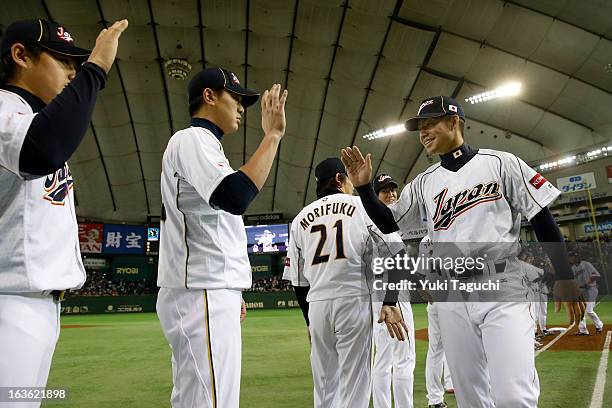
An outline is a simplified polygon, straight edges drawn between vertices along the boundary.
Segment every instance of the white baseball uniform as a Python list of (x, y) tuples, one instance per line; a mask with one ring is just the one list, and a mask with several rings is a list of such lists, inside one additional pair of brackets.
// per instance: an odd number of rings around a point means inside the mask
[[(435, 405), (443, 403), (445, 390), (455, 389), (454, 388), (446, 359), (442, 342), (437, 309), (438, 303), (431, 303), (426, 306), (428, 321), (428, 349), (426, 359), (425, 374), (428, 405)], [(419, 248), (419, 254), (427, 256), (431, 255), (433, 250), (433, 244), (427, 234), (421, 241)]]
[(367, 253), (370, 237), (368, 228), (372, 223), (367, 216), (358, 197), (339, 193), (326, 196), (305, 207), (292, 221), (288, 254), (289, 260), (284, 276), (297, 286), (310, 285), (308, 296), (310, 328), (312, 337), (311, 359), (314, 387), (314, 407), (331, 407), (337, 391), (340, 395), (336, 401), (343, 407), (368, 407), (371, 387), (372, 322), (371, 287), (372, 275)]
[(533, 298), (531, 305), (532, 316), (537, 325), (539, 325), (541, 331), (545, 331), (546, 329), (547, 307), (548, 303), (548, 288), (543, 278), (545, 273), (543, 269), (537, 267), (526, 262), (522, 262), (528, 278), (530, 282), (530, 288), (533, 292)]
[(549, 295), (549, 287), (544, 279), (538, 282), (538, 290), (540, 297), (539, 302), (536, 302), (536, 307), (540, 307), (536, 312), (539, 326), (542, 331), (547, 331), (547, 318)]
[[(513, 154), (482, 148), (471, 159), (456, 171), (449, 170), (439, 163), (432, 165), (404, 188), (398, 201), (390, 207), (400, 230), (410, 230), (421, 224), (421, 207), (425, 211), (429, 235), (433, 242), (471, 243), (465, 249), (464, 257), (483, 250), (493, 253), (498, 250), (496, 261), (503, 260), (500, 270), (489, 268), (489, 273), (496, 279), (501, 279), (503, 284), (528, 293), (524, 273), (517, 259), (521, 214), (529, 220), (556, 199), (560, 193), (553, 185)], [(534, 321), (530, 318), (528, 302), (442, 302), (437, 305), (442, 339), (460, 407), (479, 408), (536, 407), (539, 395), (539, 383), (535, 366), (533, 343)], [(499, 249), (497, 243), (516, 243), (516, 250)], [(464, 153), (458, 149), (453, 155), (456, 159)], [(473, 281), (480, 277), (466, 278)]]
[(391, 396), (391, 387), (393, 387), (393, 399), (395, 407), (413, 407), (413, 389), (414, 369), (416, 361), (414, 325), (414, 320), (408, 291), (399, 291), (398, 306), (409, 330), (405, 341), (399, 341), (389, 336), (386, 325), (376, 323), (381, 311), (382, 302), (373, 302), (374, 324), (373, 332), (375, 347), (375, 353), (372, 371), (372, 393), (374, 408), (384, 408), (393, 406)]
[(247, 253), (247, 239), (242, 217), (212, 207), (209, 201), (212, 194), (223, 178), (234, 172), (224, 154), (221, 142), (208, 130), (201, 127), (191, 127), (179, 131), (172, 136), (163, 155), (161, 187), (165, 216), (162, 214), (158, 279), (159, 293), (157, 303), (157, 311), (165, 336), (172, 349), (173, 363), (173, 383), (172, 404), (173, 408), (194, 406), (233, 408), (239, 406), (241, 363), (241, 329), (240, 325), (241, 291), (251, 286), (251, 270)]
[(437, 309), (438, 303), (427, 304), (428, 328), (428, 349), (426, 359), (425, 374), (428, 405), (435, 405), (443, 403), (445, 390), (454, 389), (451, 375), (446, 359), (442, 342), (440, 329)]
[[(399, 341), (389, 336), (386, 325), (377, 323), (383, 303), (378, 301), (373, 302), (374, 325), (373, 334), (375, 347), (374, 362), (372, 370), (372, 396), (374, 408), (389, 408), (393, 405), (391, 388), (393, 388), (393, 400), (396, 407), (413, 408), (413, 391), (414, 369), (416, 361), (414, 325), (413, 313), (410, 302), (410, 296), (408, 291), (403, 290), (398, 293), (398, 306), (409, 330), (405, 341)], [(403, 242), (399, 233), (389, 234), (388, 240), (395, 242)], [(374, 225), (373, 230), (382, 235)]]
[(579, 332), (584, 333), (589, 333), (586, 324), (586, 317), (588, 316), (594, 324), (597, 330), (603, 329), (604, 324), (594, 310), (598, 293), (597, 283), (595, 281), (589, 282), (591, 277), (600, 277), (600, 274), (590, 262), (582, 260), (576, 265), (572, 265), (572, 269), (578, 282), (579, 287), (582, 289), (583, 296), (586, 301), (586, 310), (585, 315), (579, 324)]
[[(0, 387), (45, 387), (53, 354), (60, 330), (59, 316), (60, 304), (52, 295), (51, 291), (81, 288), (85, 280), (85, 271), (81, 260), (74, 203), (73, 182), (67, 163), (53, 174), (40, 177), (23, 176), (19, 170), (19, 157), (26, 134), (35, 115), (27, 102), (16, 94), (5, 90), (0, 90), (0, 227), (3, 234), (0, 246)], [(38, 407), (40, 402), (17, 404), (21, 407)], [(9, 407), (8, 403), (0, 403), (0, 407)]]

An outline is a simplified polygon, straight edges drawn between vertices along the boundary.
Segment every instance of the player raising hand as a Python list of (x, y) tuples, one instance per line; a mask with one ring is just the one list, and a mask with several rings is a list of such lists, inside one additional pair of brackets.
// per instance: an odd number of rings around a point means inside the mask
[[(336, 398), (342, 407), (368, 407), (371, 387), (371, 357), (373, 318), (372, 314), (369, 263), (363, 257), (372, 241), (383, 239), (382, 234), (372, 238), (367, 227), (372, 225), (361, 205), (359, 198), (352, 196), (353, 186), (339, 158), (328, 158), (319, 163), (315, 169), (318, 199), (303, 209), (292, 221), (287, 266), (284, 277), (291, 280), (293, 285), (299, 287), (311, 286), (307, 293), (309, 327), (312, 338), (311, 359), (314, 387), (314, 407), (330, 407)], [(382, 306), (378, 322), (386, 324), (390, 336), (404, 341), (408, 330), (400, 312), (393, 301)], [(298, 295), (307, 291), (295, 291)], [(300, 300), (301, 307), (307, 303)]]
[[(458, 403), (461, 407), (536, 407), (539, 395), (539, 384), (535, 367), (533, 343), (534, 324), (529, 312), (530, 303), (519, 299), (527, 299), (528, 292), (522, 283), (525, 275), (517, 256), (521, 217), (528, 219), (556, 269), (555, 296), (566, 301), (578, 300), (580, 295), (568, 262), (563, 238), (556, 223), (547, 207), (559, 196), (560, 192), (542, 176), (513, 154), (494, 150), (473, 148), (464, 143), (465, 114), (460, 104), (451, 97), (436, 96), (423, 100), (415, 117), (406, 122), (407, 130), (418, 131), (419, 140), (428, 154), (440, 154), (440, 161), (418, 175), (404, 188), (398, 201), (387, 208), (378, 199), (369, 182), (371, 175), (371, 157), (363, 155), (357, 147), (342, 149), (342, 160), (368, 214), (383, 233), (419, 228), (425, 218), (429, 235), (434, 245), (462, 245), (464, 256), (479, 256), (481, 248), (487, 248), (496, 254), (488, 259), (483, 269), (471, 269), (468, 274), (451, 269), (444, 272), (468, 283), (502, 282), (502, 294), (512, 290), (515, 301), (463, 302), (444, 302), (437, 305), (441, 335), (454, 384)], [(582, 302), (571, 302), (572, 320), (579, 321), (584, 311)]]

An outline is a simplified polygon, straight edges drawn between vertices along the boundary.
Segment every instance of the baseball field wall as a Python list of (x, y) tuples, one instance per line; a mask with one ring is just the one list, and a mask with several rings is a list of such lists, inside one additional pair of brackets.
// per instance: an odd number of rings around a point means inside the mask
[[(134, 295), (130, 296), (102, 296), (98, 297), (92, 296), (70, 297), (61, 303), (61, 312), (63, 315), (74, 314), (96, 314), (119, 313), (146, 312), (155, 312), (156, 295)], [(243, 297), (248, 309), (277, 309), (299, 307), (293, 291), (282, 291), (280, 292), (244, 292)]]

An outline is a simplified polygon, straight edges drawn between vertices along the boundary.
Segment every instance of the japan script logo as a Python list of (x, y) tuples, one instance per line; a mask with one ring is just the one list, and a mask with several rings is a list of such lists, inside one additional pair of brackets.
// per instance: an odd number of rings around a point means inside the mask
[(472, 208), (480, 204), (501, 199), (500, 184), (496, 181), (492, 181), (487, 183), (480, 183), (470, 188), (465, 189), (455, 194), (451, 197), (447, 199), (448, 188), (446, 187), (433, 198), (436, 208), (433, 219), (434, 227), (434, 231), (447, 230), (454, 222), (457, 218), (468, 211)]
[(47, 176), (44, 183), (45, 194), (43, 196), (44, 199), (50, 201), (51, 204), (56, 205), (65, 205), (65, 200), (73, 186), (73, 179), (67, 163), (65, 163), (63, 167), (59, 169), (54, 173)]

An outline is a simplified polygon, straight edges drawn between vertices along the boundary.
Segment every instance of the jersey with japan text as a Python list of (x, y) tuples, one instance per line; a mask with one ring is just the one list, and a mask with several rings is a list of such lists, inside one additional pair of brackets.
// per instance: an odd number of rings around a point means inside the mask
[(209, 130), (199, 127), (192, 127), (178, 131), (172, 136), (163, 155), (162, 164), (161, 191), (164, 210), (160, 227), (160, 244), (158, 286), (169, 288), (208, 289), (242, 289), (251, 287), (251, 270), (247, 252), (247, 239), (242, 217), (214, 207), (210, 204), (210, 197), (222, 180), (234, 172), (225, 156), (221, 143)]
[(390, 207), (396, 222), (401, 230), (408, 230), (420, 226), (424, 218), (426, 220), (428, 232), (432, 242), (481, 243), (518, 242), (520, 231), (521, 215), (529, 220), (558, 197), (560, 193), (551, 183), (515, 155), (505, 152), (481, 148), (475, 156), (455, 172), (442, 167), (440, 163), (430, 166), (425, 172), (418, 174), (412, 182), (405, 186), (397, 202)]
[(26, 134), (35, 115), (28, 103), (15, 93), (5, 90), (0, 90), (0, 229), (2, 236), (0, 243), (0, 293), (14, 293), (37, 292), (80, 288), (84, 283), (86, 275), (81, 259), (78, 236), (78, 226), (76, 218), (72, 177), (67, 163), (55, 172), (45, 176), (32, 176), (19, 173), (19, 157)]
[[(290, 238), (287, 261), (283, 278), (291, 281), (294, 286), (311, 286), (307, 298), (308, 302), (333, 299), (342, 297), (367, 295), (371, 293), (372, 276), (371, 259), (374, 253), (384, 255), (384, 250), (375, 247), (387, 247), (388, 238), (373, 228), (373, 223), (367, 216), (359, 198), (346, 194), (339, 193), (323, 197), (306, 206), (294, 219), (291, 226)], [(389, 248), (390, 254), (395, 253), (393, 248)]]

